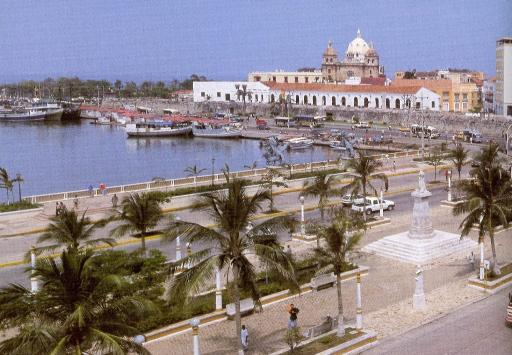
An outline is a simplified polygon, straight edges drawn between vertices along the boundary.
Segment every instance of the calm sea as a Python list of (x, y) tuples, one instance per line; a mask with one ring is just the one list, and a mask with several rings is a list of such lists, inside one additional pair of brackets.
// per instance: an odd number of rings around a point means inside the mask
[[(243, 139), (231, 140), (200, 138), (172, 138), (128, 139), (123, 127), (91, 125), (86, 119), (76, 123), (0, 123), (0, 167), (5, 167), (13, 178), (19, 172), (25, 180), (21, 188), (24, 196), (38, 194), (85, 189), (91, 184), (96, 187), (102, 182), (109, 186), (148, 181), (156, 177), (173, 178), (185, 176), (184, 170), (189, 166), (196, 165), (207, 170), (202, 174), (210, 174), (212, 169), (212, 159), (215, 159), (214, 168), (216, 173), (227, 163), (232, 171), (244, 169), (244, 165), (250, 165), (256, 160), (259, 167), (265, 167), (265, 162), (258, 140)], [(286, 153), (285, 160), (289, 162), (305, 162), (329, 159), (335, 159), (338, 155), (329, 148), (315, 147), (311, 149)], [(5, 199), (5, 192), (0, 190), (0, 199)], [(17, 185), (15, 191), (17, 197)]]

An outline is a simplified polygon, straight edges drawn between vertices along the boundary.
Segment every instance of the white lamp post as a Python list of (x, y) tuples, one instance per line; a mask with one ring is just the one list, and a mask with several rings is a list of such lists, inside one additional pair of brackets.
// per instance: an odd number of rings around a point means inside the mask
[(380, 193), (380, 208), (379, 215), (380, 213), (380, 218), (381, 218), (385, 217), (383, 215), (383, 190), (381, 186)]
[[(177, 261), (181, 260), (182, 256), (181, 249), (180, 235), (178, 235), (176, 239), (176, 258), (175, 256), (176, 261)], [(182, 220), (181, 219), (180, 217), (176, 217), (176, 219), (178, 222)]]
[(34, 276), (35, 272), (36, 262), (36, 258), (35, 247), (33, 246), (32, 245), (30, 254), (31, 256), (31, 279), (30, 277), (31, 285), (31, 292), (35, 293), (36, 292), (38, 291), (38, 282), (36, 277)]
[(484, 262), (484, 245), (483, 240), (480, 244), (480, 263), (479, 274), (479, 278), (480, 280), (484, 280), (485, 275)]
[(223, 306), (222, 301), (222, 292), (221, 273), (220, 271), (217, 267), (216, 274), (216, 310), (221, 310)]
[(363, 327), (362, 306), (361, 285), (361, 274), (358, 273), (356, 276), (356, 329), (360, 331)]
[(300, 232), (302, 237), (306, 236), (305, 235), (305, 226), (304, 207), (304, 203), (305, 199), (303, 195), (302, 194), (299, 198), (301, 205), (301, 219)]
[(200, 355), (199, 340), (199, 323), (200, 323), (199, 319), (195, 318), (190, 321), (191, 328), (192, 326), (193, 346), (193, 355)]

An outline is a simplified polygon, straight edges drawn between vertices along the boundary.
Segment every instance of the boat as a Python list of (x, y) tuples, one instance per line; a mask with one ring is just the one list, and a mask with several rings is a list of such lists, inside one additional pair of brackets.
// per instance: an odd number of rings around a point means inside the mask
[(313, 143), (313, 141), (314, 140), (303, 137), (300, 137), (296, 138), (292, 138), (288, 139), (287, 144), (288, 142), (288, 149), (293, 150), (304, 149), (312, 147)]
[(242, 132), (239, 128), (233, 127), (228, 124), (227, 125), (215, 124), (198, 124), (193, 126), (192, 130), (194, 137), (219, 138), (239, 138)]
[(111, 118), (105, 116), (101, 116), (97, 118), (90, 124), (105, 125), (110, 125), (113, 123), (111, 119)]
[(45, 114), (45, 119), (48, 121), (61, 121), (64, 111), (64, 110), (61, 105), (60, 105), (56, 103), (46, 103), (44, 104), (40, 104), (32, 107), (33, 109), (37, 109), (41, 110), (46, 113)]
[(42, 121), (46, 119), (46, 112), (40, 109), (29, 107), (24, 107), (20, 106), (15, 108), (6, 109), (4, 108), (0, 109), (0, 121), (24, 122), (37, 121)]
[(345, 142), (338, 141), (334, 140), (336, 141), (331, 141), (329, 145), (330, 147), (331, 148), (335, 150), (345, 151), (347, 149), (344, 143)]
[(134, 123), (126, 124), (126, 132), (129, 137), (159, 137), (174, 136), (185, 135), (189, 134), (192, 130), (192, 126), (188, 123), (177, 123), (166, 121), (150, 121), (142, 123)]

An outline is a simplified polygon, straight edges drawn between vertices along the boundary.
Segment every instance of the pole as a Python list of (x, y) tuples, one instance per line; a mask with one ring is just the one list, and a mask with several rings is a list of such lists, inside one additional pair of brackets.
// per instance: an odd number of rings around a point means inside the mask
[(222, 290), (221, 277), (221, 273), (219, 269), (217, 267), (216, 274), (216, 309), (217, 311), (222, 309), (223, 306), (222, 301)]
[(359, 272), (356, 276), (356, 329), (360, 331), (363, 327), (362, 305), (361, 288), (361, 275)]
[(484, 268), (484, 247), (483, 240), (480, 244), (480, 267), (479, 278), (480, 280), (484, 280), (485, 275)]
[(380, 209), (379, 214), (380, 212), (380, 218), (381, 218), (385, 217), (383, 215), (383, 190), (381, 186), (380, 193)]
[(212, 158), (212, 174), (211, 181), (212, 179), (211, 183), (213, 187), (214, 184), (214, 168), (215, 158)]
[(34, 276), (35, 272), (36, 264), (36, 260), (35, 247), (33, 246), (32, 245), (30, 254), (31, 256), (31, 279), (30, 277), (31, 285), (31, 292), (35, 293), (36, 292), (39, 290), (37, 278)]
[(192, 326), (193, 348), (193, 355), (200, 355), (199, 340), (199, 323), (200, 323), (199, 319), (195, 318), (190, 321), (190, 325)]
[(451, 173), (452, 172), (448, 171), (448, 194), (447, 199), (450, 203), (452, 201), (451, 188)]
[(304, 237), (305, 235), (305, 224), (304, 207), (304, 196), (300, 196), (301, 210), (301, 227), (300, 225), (301, 231), (301, 236)]

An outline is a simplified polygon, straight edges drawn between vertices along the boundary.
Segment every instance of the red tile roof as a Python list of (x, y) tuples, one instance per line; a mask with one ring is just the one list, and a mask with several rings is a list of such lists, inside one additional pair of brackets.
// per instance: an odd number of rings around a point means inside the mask
[(384, 86), (386, 81), (386, 77), (364, 77), (362, 78), (361, 79), (361, 84), (376, 85)]
[(394, 79), (389, 86), (394, 87), (398, 87), (415, 86), (413, 87), (421, 86), (433, 91), (452, 91), (452, 83), (450, 79), (432, 79), (428, 80), (414, 79)]
[(416, 93), (423, 85), (411, 86), (406, 86), (402, 87), (396, 86), (368, 85), (342, 85), (332, 84), (310, 83), (288, 83), (266, 82), (262, 83), (274, 90), (289, 91), (305, 91), (328, 92), (360, 93), (387, 93), (410, 94)]

